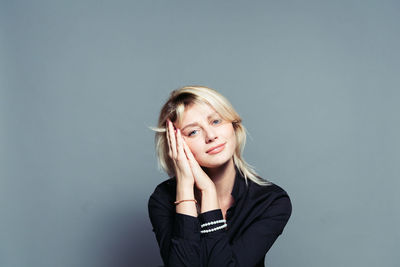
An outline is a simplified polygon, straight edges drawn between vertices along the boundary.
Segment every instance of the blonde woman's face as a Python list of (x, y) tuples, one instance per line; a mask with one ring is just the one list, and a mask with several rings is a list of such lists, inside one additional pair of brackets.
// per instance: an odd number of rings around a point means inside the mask
[[(193, 104), (185, 108), (181, 125), (177, 125), (174, 123), (176, 127), (180, 129), (184, 139), (200, 166), (210, 168), (221, 166), (232, 158), (236, 147), (236, 138), (233, 126), (231, 122), (223, 120), (221, 116), (210, 106), (206, 104)], [(222, 144), (219, 148), (209, 151), (213, 148)]]

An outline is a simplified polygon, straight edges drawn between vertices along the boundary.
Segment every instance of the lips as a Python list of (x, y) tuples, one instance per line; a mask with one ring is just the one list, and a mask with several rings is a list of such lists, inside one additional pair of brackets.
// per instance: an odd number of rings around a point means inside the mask
[(227, 143), (224, 143), (213, 147), (206, 151), (206, 153), (208, 153), (215, 149), (219, 148), (225, 145)]

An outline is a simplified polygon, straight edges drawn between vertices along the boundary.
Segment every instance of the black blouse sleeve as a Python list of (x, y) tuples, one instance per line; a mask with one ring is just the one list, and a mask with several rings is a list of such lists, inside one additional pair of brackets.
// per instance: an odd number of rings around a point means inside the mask
[[(287, 195), (275, 199), (263, 215), (253, 221), (244, 231), (242, 235), (230, 244), (228, 238), (228, 233), (224, 230), (209, 233), (204, 235), (201, 240), (202, 246), (203, 266), (227, 266), (231, 267), (236, 266), (255, 266), (260, 260), (264, 259), (265, 255), (282, 232), (291, 214), (291, 202)], [(200, 214), (199, 217), (201, 223), (211, 221), (223, 219), (222, 213), (220, 209)]]
[(148, 204), (149, 215), (160, 250), (161, 256), (165, 266), (200, 266), (200, 225), (197, 217), (181, 214), (175, 212), (175, 206), (172, 211), (167, 199), (160, 199), (158, 187), (150, 198)]
[(223, 218), (221, 209), (212, 210), (201, 214), (197, 217), (171, 212), (171, 207), (168, 207), (168, 203), (164, 203), (152, 195), (149, 200), (149, 214), (160, 250), (161, 255), (165, 266), (216, 266), (220, 267), (227, 266), (254, 266), (265, 257), (265, 255), (277, 238), (282, 232), (291, 214), (291, 203), (287, 194), (276, 195), (264, 213), (254, 219), (250, 225), (244, 229), (241, 235), (230, 244), (226, 228), (205, 234), (200, 234), (200, 225), (207, 222), (224, 219)]

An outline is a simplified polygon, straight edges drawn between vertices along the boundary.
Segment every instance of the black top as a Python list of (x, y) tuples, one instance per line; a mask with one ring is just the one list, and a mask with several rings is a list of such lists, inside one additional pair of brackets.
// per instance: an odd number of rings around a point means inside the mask
[(226, 266), (259, 267), (264, 266), (265, 255), (277, 238), (282, 232), (291, 214), (292, 206), (288, 194), (278, 185), (261, 186), (248, 179), (247, 186), (245, 180), (236, 167), (236, 173), (234, 185), (231, 195), (234, 199), (234, 204), (227, 210), (226, 219), (227, 228), (220, 229), (209, 233), (200, 233), (200, 230), (214, 228), (224, 223), (217, 224), (204, 228), (200, 228), (203, 223), (223, 219), (221, 208), (199, 214), (198, 217), (177, 213), (174, 204), (176, 197), (176, 181), (175, 176), (159, 184), (150, 197), (148, 203), (149, 215), (160, 250), (161, 256), (165, 266), (210, 266), (216, 266), (221, 267)]

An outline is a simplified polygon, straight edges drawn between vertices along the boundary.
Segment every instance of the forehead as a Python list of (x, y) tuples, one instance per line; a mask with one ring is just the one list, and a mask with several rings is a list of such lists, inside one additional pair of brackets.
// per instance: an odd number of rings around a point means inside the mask
[(204, 118), (206, 119), (210, 114), (216, 113), (216, 110), (211, 106), (205, 103), (195, 103), (188, 106), (186, 107), (184, 112), (182, 116), (182, 124), (191, 123), (201, 119)]

